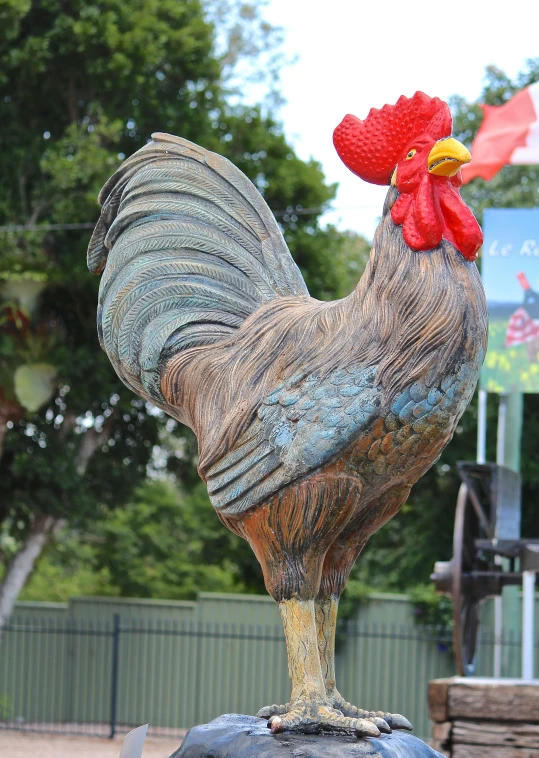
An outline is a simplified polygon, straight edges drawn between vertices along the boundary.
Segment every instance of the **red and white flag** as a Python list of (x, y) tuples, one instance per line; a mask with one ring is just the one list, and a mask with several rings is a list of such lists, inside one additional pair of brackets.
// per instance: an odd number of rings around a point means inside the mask
[(515, 94), (509, 102), (502, 106), (481, 105), (484, 115), (483, 121), (471, 148), (472, 161), (461, 169), (463, 182), (466, 183), (478, 176), (486, 180), (490, 179), (505, 165), (539, 164), (539, 81)]

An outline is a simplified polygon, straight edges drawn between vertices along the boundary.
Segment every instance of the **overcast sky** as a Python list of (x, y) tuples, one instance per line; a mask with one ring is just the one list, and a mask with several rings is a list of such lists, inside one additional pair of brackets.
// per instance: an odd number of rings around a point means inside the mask
[(386, 190), (364, 182), (350, 173), (337, 157), (332, 144), (332, 131), (348, 111), (363, 119), (371, 108), (395, 102), (402, 93), (410, 97), (417, 89), (444, 99), (457, 93), (473, 101), (480, 95), (486, 65), (494, 64), (512, 76), (522, 69), (527, 58), (539, 57), (539, 3), (535, 0), (521, 0), (481, 2), (477, 0), (446, 0), (442, 3), (420, 0), (318, 0), (270, 0), (265, 15), (270, 22), (286, 29), (285, 54), (299, 57), (295, 64), (284, 69), (282, 76), (282, 92), (287, 101), (280, 114), (287, 134), (302, 158), (314, 157), (322, 163), (327, 179), (340, 185), (333, 212), (324, 218), (344, 229), (354, 229), (371, 239), (380, 214)]

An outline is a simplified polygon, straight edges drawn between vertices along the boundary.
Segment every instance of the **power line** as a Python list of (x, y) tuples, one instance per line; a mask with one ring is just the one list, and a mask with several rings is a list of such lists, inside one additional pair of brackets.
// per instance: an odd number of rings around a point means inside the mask
[(276, 216), (296, 215), (312, 215), (317, 214), (323, 212), (323, 208), (302, 208), (296, 209), (288, 208), (284, 210), (276, 210), (271, 212)]
[(60, 224), (28, 225), (12, 225), (0, 226), (0, 232), (8, 233), (17, 232), (36, 232), (59, 231), (70, 230), (93, 229), (97, 222), (84, 222), (82, 223)]
[[(0, 226), (0, 233), (22, 233), (78, 230), (93, 229), (98, 221), (88, 222), (57, 224), (29, 225), (8, 225)], [(370, 205), (362, 205), (342, 206), (326, 209), (318, 207), (294, 209), (290, 208), (272, 211), (273, 214), (278, 217), (309, 215), (316, 215), (322, 213), (333, 213), (345, 210), (361, 210), (372, 209), (379, 206), (372, 204)]]

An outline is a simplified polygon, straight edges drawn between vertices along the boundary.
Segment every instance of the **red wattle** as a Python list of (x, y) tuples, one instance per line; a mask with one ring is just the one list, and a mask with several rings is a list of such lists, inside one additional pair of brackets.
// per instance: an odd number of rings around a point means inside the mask
[(483, 241), (483, 233), (474, 215), (463, 201), (458, 190), (452, 184), (447, 183), (440, 186), (439, 193), (440, 204), (444, 221), (444, 227), (452, 232), (453, 240), (449, 240), (464, 256), (468, 260), (475, 260)]
[(408, 212), (413, 198), (411, 194), (400, 194), (399, 196), (393, 205), (391, 211), (391, 215), (393, 220), (396, 225), (401, 225), (403, 222)]
[(421, 234), (425, 243), (428, 247), (425, 249), (431, 249), (441, 243), (443, 231), (442, 223), (436, 208), (433, 192), (433, 186), (429, 175), (425, 175), (422, 180), (416, 192), (415, 203), (416, 208), (415, 213), (417, 227)]
[(402, 225), (404, 240), (410, 248), (416, 251), (428, 251), (438, 246), (444, 238), (456, 247), (467, 260), (475, 260), (484, 237), (477, 221), (462, 199), (458, 190), (460, 183), (458, 177), (451, 182), (444, 178), (433, 177), (428, 173), (422, 179), (414, 193), (403, 193), (398, 197), (391, 210), (392, 219), (396, 225)]
[(423, 251), (428, 249), (428, 247), (420, 232), (417, 228), (415, 210), (415, 201), (412, 197), (412, 200), (409, 211), (406, 216), (402, 225), (403, 231), (403, 236), (407, 245), (413, 250), (418, 251)]

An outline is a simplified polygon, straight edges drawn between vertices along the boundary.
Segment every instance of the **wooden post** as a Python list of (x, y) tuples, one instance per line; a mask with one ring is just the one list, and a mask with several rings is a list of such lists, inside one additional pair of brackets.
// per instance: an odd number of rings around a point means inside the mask
[(430, 718), (435, 722), (433, 730), (434, 747), (449, 758), (530, 758), (539, 754), (539, 682), (508, 679), (453, 677), (429, 682), (428, 697)]

